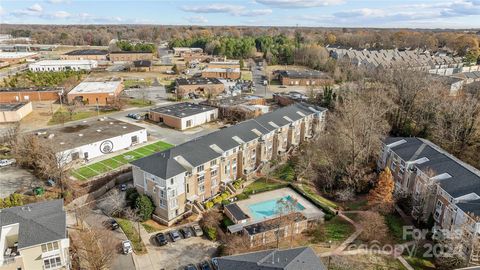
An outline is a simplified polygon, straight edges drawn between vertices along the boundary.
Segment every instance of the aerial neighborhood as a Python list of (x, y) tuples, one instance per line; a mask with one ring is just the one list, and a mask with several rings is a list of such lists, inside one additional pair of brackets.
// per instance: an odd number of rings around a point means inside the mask
[[(51, 14), (45, 9), (62, 6), (82, 10), (84, 2), (44, 1), (20, 9), (25, 3), (7, 3), (0, 5), (0, 270), (74, 269), (253, 270), (339, 270), (359, 269), (412, 270), (480, 269), (480, 31), (464, 21), (452, 5), (441, 5), (448, 19), (458, 18), (458, 27), (436, 27), (413, 15), (408, 22), (392, 13), (377, 14), (387, 1), (379, 1), (379, 10), (370, 12), (366, 1), (358, 1), (363, 16), (347, 10), (324, 15), (340, 19), (329, 27), (321, 27), (324, 19), (311, 19), (309, 11), (346, 5), (335, 1), (259, 1), (217, 5), (210, 1), (190, 2), (174, 10), (164, 2), (118, 3), (134, 15), (144, 9), (145, 21), (106, 17), (63, 11)], [(150, 14), (157, 6), (187, 15), (185, 23), (148, 23)], [(243, 22), (260, 14), (268, 18), (279, 11), (302, 15), (315, 25), (300, 26), (289, 17), (276, 18), (286, 23)], [(480, 6), (474, 1), (455, 1), (474, 10), (465, 16), (477, 22)], [(437, 8), (416, 0), (406, 10)], [(381, 23), (394, 16), (399, 27)], [(102, 9), (105, 3), (92, 3), (90, 9)], [(213, 14), (232, 22), (219, 23)]]

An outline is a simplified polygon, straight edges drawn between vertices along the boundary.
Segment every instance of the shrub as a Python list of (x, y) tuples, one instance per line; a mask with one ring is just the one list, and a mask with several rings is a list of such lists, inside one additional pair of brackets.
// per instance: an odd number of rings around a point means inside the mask
[(205, 207), (208, 209), (212, 208), (214, 206), (214, 202), (210, 201), (209, 201), (205, 203)]
[(239, 194), (236, 196), (237, 200), (244, 200), (249, 198), (249, 195), (245, 193), (240, 193), (242, 194)]
[(325, 220), (328, 221), (332, 219), (335, 215), (331, 213), (326, 213), (324, 217)]
[(25, 203), (23, 202), (24, 196), (21, 194), (17, 193), (13, 193), (8, 197), (4, 198), (3, 201), (0, 197), (0, 208), (8, 208), (17, 206), (21, 206)]
[(143, 222), (144, 221), (150, 219), (155, 208), (152, 201), (150, 197), (146, 195), (141, 195), (137, 197), (135, 205), (136, 207), (134, 208), (138, 209), (139, 215)]
[(139, 194), (135, 188), (128, 188), (126, 191), (126, 199), (127, 205), (131, 207), (131, 208), (135, 208), (135, 206), (137, 199), (139, 196)]
[(207, 238), (213, 241), (216, 241), (217, 237), (217, 232), (216, 228), (212, 227), (205, 227), (204, 229), (205, 235), (206, 233)]
[(229, 199), (227, 198), (231, 195), (230, 194), (229, 192), (225, 192), (221, 194), (220, 197), (224, 200)]
[(221, 203), (222, 199), (223, 201), (222, 196), (218, 196), (214, 198), (213, 201), (215, 204)]
[(221, 204), (223, 205), (227, 205), (231, 203), (229, 200), (222, 200)]

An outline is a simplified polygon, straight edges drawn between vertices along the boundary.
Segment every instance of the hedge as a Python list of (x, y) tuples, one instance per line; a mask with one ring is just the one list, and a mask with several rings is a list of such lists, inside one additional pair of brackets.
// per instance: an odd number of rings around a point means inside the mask
[(293, 184), (289, 184), (288, 186), (294, 190), (299, 193), (309, 201), (315, 205), (323, 210), (326, 215), (327, 218), (328, 216), (330, 220), (331, 218), (331, 217), (336, 215), (337, 213), (334, 211), (329, 207), (325, 205), (309, 194), (307, 193), (297, 186)]

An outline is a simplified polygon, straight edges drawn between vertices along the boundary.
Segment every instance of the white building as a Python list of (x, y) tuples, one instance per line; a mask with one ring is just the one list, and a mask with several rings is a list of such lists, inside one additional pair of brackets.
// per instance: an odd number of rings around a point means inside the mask
[(134, 125), (121, 121), (108, 118), (102, 118), (98, 120), (84, 121), (79, 124), (65, 126), (37, 132), (37, 134), (56, 149), (59, 162), (64, 163), (68, 163), (72, 161), (87, 161), (94, 158), (117, 151), (129, 148), (134, 145), (143, 143), (147, 141), (147, 132), (145, 128)]
[(162, 122), (168, 126), (176, 129), (183, 130), (204, 124), (208, 122), (216, 120), (218, 117), (218, 109), (214, 107), (191, 103), (181, 103), (152, 109), (149, 113), (150, 120), (157, 122)]
[(94, 60), (44, 60), (35, 63), (29, 64), (29, 70), (34, 72), (49, 71), (56, 71), (73, 70), (75, 71), (86, 70), (88, 71), (98, 66), (98, 62)]

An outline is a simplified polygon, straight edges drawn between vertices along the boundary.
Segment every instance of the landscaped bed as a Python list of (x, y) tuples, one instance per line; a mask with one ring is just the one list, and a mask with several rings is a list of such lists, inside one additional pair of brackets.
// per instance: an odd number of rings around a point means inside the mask
[(116, 219), (127, 238), (132, 242), (133, 250), (134, 250), (136, 254), (142, 254), (147, 253), (147, 250), (142, 240), (141, 239), (138, 231), (130, 221), (125, 219), (118, 218)]
[(172, 147), (173, 145), (167, 143), (162, 141), (160, 141), (147, 145), (113, 157), (109, 159), (104, 160), (88, 165), (82, 167), (72, 172), (72, 175), (76, 178), (80, 180), (87, 180), (93, 177), (110, 171), (137, 159), (150, 155), (154, 153), (162, 151)]

